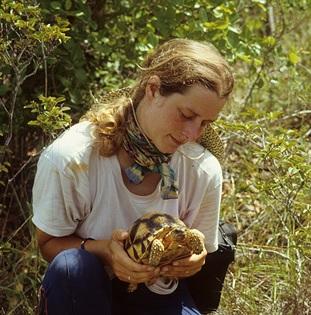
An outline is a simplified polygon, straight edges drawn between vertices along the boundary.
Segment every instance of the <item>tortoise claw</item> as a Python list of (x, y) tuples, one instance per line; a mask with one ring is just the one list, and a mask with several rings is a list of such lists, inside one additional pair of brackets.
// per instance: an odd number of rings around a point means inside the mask
[(133, 283), (130, 283), (128, 286), (128, 292), (131, 293), (135, 291), (137, 289), (138, 285)]
[(162, 256), (164, 252), (164, 246), (162, 242), (160, 240), (156, 239), (152, 242), (149, 258), (149, 264), (153, 266), (158, 266), (161, 260)]
[(195, 229), (191, 229), (187, 234), (187, 244), (194, 254), (200, 254), (204, 249), (204, 238), (203, 234), (199, 231)]

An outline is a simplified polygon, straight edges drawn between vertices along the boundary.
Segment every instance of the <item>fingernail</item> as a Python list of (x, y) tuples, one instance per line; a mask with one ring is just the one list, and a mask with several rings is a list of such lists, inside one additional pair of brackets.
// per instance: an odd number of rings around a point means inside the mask
[(173, 262), (174, 267), (175, 266), (178, 266), (180, 264), (177, 262)]

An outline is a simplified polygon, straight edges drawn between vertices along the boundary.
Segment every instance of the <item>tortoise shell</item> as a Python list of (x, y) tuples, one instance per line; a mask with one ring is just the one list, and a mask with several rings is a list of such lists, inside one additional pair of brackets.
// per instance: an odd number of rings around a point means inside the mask
[(195, 229), (190, 229), (179, 219), (171, 216), (165, 213), (157, 212), (152, 212), (144, 215), (135, 221), (129, 232), (129, 236), (124, 243), (124, 248), (131, 259), (138, 263), (146, 264), (154, 266), (162, 266), (170, 263), (178, 259), (190, 256), (194, 253), (199, 254), (203, 251), (204, 245), (202, 233)]

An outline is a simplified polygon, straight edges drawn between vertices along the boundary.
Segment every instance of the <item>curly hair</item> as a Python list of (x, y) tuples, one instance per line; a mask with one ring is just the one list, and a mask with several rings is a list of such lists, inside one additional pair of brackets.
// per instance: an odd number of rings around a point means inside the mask
[(232, 72), (228, 64), (220, 54), (215, 47), (210, 44), (187, 39), (173, 39), (164, 43), (148, 55), (143, 63), (139, 68), (134, 86), (129, 89), (123, 89), (108, 94), (99, 100), (83, 118), (92, 122), (95, 126), (95, 139), (99, 147), (100, 153), (104, 156), (110, 156), (116, 153), (122, 144), (122, 140), (126, 127), (126, 121), (127, 115), (131, 101), (135, 108), (136, 108), (144, 96), (147, 83), (149, 78), (153, 75), (157, 75), (160, 79), (161, 83), (160, 90), (161, 95), (168, 95), (174, 93), (179, 93), (183, 94), (188, 88), (195, 84), (199, 84), (217, 93), (220, 98), (227, 98), (233, 90), (234, 80)]

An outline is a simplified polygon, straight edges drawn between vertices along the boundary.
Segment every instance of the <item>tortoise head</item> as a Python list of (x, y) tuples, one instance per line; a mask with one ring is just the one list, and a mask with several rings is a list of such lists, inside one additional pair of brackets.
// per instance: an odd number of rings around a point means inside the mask
[(178, 243), (182, 243), (185, 239), (186, 235), (186, 232), (184, 227), (181, 227), (177, 226), (169, 232), (165, 238), (169, 238), (170, 240)]

